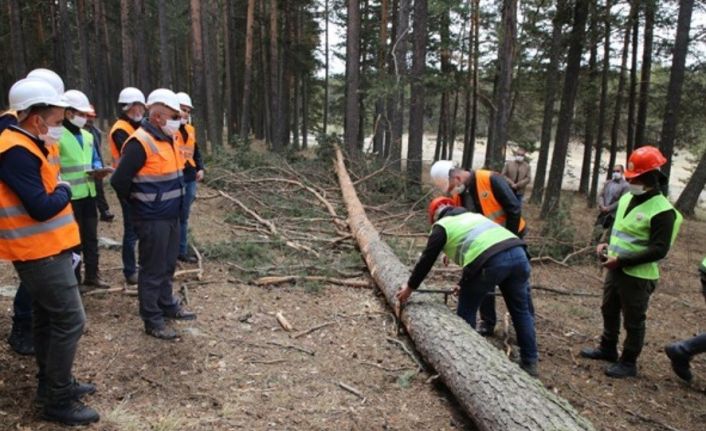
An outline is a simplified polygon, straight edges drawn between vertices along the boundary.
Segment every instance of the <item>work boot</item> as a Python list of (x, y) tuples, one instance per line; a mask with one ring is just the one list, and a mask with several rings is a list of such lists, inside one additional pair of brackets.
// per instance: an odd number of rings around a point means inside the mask
[(85, 286), (94, 288), (99, 289), (106, 289), (110, 288), (110, 284), (104, 281), (100, 278), (100, 277), (97, 276), (93, 277), (86, 277), (82, 284)]
[(177, 259), (181, 262), (188, 263), (197, 263), (198, 261), (197, 257), (193, 255), (179, 255)]
[(165, 312), (164, 318), (170, 320), (185, 320), (183, 321), (192, 320), (196, 320), (197, 316), (194, 312), (189, 311), (181, 307), (176, 313), (172, 314), (166, 314)]
[(21, 355), (34, 355), (35, 353), (31, 325), (20, 324), (13, 322), (10, 335), (7, 340), (11, 348), (17, 353)]
[(48, 421), (60, 423), (66, 425), (73, 426), (89, 424), (99, 421), (100, 417), (96, 411), (90, 407), (75, 399), (60, 403), (44, 406), (42, 414), (42, 418)]
[(681, 343), (677, 342), (670, 345), (665, 348), (665, 352), (671, 362), (672, 369), (678, 377), (687, 382), (691, 382), (693, 375), (690, 369), (690, 365), (691, 355), (687, 352), (685, 350)]
[(526, 373), (533, 377), (538, 378), (539, 376), (538, 371), (538, 367), (537, 362), (528, 363), (521, 361), (519, 365)]
[(599, 360), (605, 360), (611, 362), (617, 361), (618, 357), (617, 348), (609, 348), (602, 346), (598, 346), (600, 347), (594, 348), (587, 347), (580, 350), (580, 356), (590, 359)]
[(610, 377), (617, 378), (635, 377), (637, 374), (637, 368), (635, 363), (624, 362), (620, 361), (622, 362), (617, 362), (610, 365), (605, 369), (605, 374)]
[(480, 321), (478, 325), (477, 331), (481, 336), (485, 337), (489, 337), (494, 335), (494, 330), (495, 328), (484, 321)]
[[(75, 400), (80, 400), (83, 396), (88, 395), (94, 394), (96, 391), (96, 386), (92, 384), (88, 383), (80, 383), (78, 380), (74, 379), (72, 383), (71, 392), (71, 398)], [(35, 401), (38, 405), (45, 405), (47, 402), (47, 389), (46, 384), (38, 384), (36, 396)]]
[(125, 277), (126, 281), (128, 285), (137, 285), (138, 283), (138, 274), (136, 273), (130, 275)]
[(165, 326), (160, 328), (148, 327), (145, 330), (147, 334), (156, 338), (166, 340), (173, 340), (177, 338), (177, 334), (175, 330), (171, 328)]
[(107, 222), (109, 223), (113, 221), (115, 217), (110, 211), (106, 211), (100, 215), (100, 221)]

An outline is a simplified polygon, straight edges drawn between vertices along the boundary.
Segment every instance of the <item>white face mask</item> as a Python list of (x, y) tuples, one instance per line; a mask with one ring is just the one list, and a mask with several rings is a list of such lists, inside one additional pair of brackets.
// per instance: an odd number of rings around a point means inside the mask
[(184, 125), (188, 124), (188, 118), (184, 118), (182, 117), (180, 121), (182, 125)]
[(144, 116), (140, 114), (132, 116), (128, 116), (132, 121), (140, 123), (138, 122), (141, 122), (143, 120)]
[(169, 136), (173, 135), (178, 131), (181, 124), (181, 120), (174, 120), (168, 119), (170, 120), (167, 120), (165, 125), (161, 127), (162, 131)]
[(629, 184), (629, 192), (636, 196), (640, 196), (646, 192), (644, 185), (640, 184)]
[(68, 121), (70, 122), (70, 123), (79, 128), (79, 129), (84, 127), (87, 121), (87, 118), (76, 115)]
[(622, 179), (622, 173), (618, 172), (613, 172), (612, 177), (615, 181)]
[(515, 155), (515, 161), (519, 162), (523, 162), (525, 160), (525, 156), (521, 155), (517, 155), (516, 157)]
[(63, 134), (64, 129), (63, 126), (57, 126), (53, 127), (47, 125), (44, 119), (40, 117), (44, 124), (48, 129), (47, 133), (38, 135), (38, 138), (45, 142), (46, 144), (51, 145), (56, 143), (60, 139)]

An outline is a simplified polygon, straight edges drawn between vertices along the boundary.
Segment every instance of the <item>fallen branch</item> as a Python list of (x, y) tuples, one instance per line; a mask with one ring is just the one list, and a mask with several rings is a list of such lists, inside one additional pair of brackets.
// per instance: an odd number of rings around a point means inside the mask
[(274, 285), (299, 281), (299, 280), (323, 282), (332, 284), (360, 288), (373, 288), (374, 284), (367, 280), (357, 280), (343, 279), (321, 276), (308, 276), (289, 275), (285, 276), (267, 276), (259, 278), (253, 281), (254, 284), (259, 286), (270, 285)]
[(564, 262), (557, 260), (549, 256), (542, 256), (540, 257), (536, 257), (529, 260), (533, 263), (550, 262), (564, 267), (585, 277), (593, 279), (602, 283), (603, 279), (595, 275), (586, 273), (575, 268), (569, 265)]
[(420, 371), (424, 370), (423, 364), (421, 362), (413, 352), (409, 349), (405, 343), (395, 338), (390, 337), (386, 337), (386, 341), (392, 342), (399, 345), (408, 356), (414, 361), (417, 366), (417, 370)]
[(593, 297), (597, 297), (602, 295), (597, 293), (581, 292), (574, 292), (553, 288), (540, 285), (532, 285), (530, 289), (535, 290), (546, 291), (559, 294), (561, 295), (570, 296)]
[(333, 321), (329, 321), (312, 327), (303, 331), (301, 331), (293, 335), (292, 334), (292, 338), (296, 339), (309, 334), (318, 330), (332, 325), (337, 323)]
[(203, 274), (203, 260), (202, 256), (199, 251), (195, 246), (195, 245), (191, 244), (191, 247), (197, 259), (198, 269), (197, 278), (198, 280), (202, 280)]
[(197, 274), (197, 276), (200, 280), (200, 275), (198, 275), (203, 273), (202, 269), (186, 269), (188, 270), (183, 270), (175, 271), (173, 278), (175, 278), (186, 275), (193, 274)]
[(315, 352), (301, 347), (289, 344), (284, 344), (272, 341), (271, 341), (266, 344), (268, 344), (276, 346), (287, 349), (295, 350), (306, 354), (311, 356), (315, 356)]
[(357, 389), (353, 387), (342, 382), (338, 382), (338, 386), (345, 390), (361, 399), (363, 401), (367, 400), (366, 399), (361, 392)]
[(292, 326), (284, 316), (282, 312), (280, 311), (276, 313), (276, 320), (285, 331), (290, 332), (293, 328)]
[(112, 287), (114, 288), (102, 289), (96, 289), (83, 293), (82, 296), (99, 296), (104, 294), (115, 293), (121, 292), (126, 293), (124, 287)]

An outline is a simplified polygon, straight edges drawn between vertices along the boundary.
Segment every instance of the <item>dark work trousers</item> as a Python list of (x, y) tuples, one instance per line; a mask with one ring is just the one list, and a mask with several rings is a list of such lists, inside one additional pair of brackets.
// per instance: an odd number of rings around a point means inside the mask
[(121, 252), (122, 252), (123, 273), (125, 277), (129, 277), (137, 273), (136, 259), (135, 254), (135, 249), (138, 239), (132, 220), (132, 216), (129, 203), (125, 199), (120, 199), (120, 203), (123, 217), (123, 235)]
[(27, 288), (26, 284), (21, 282), (16, 292), (13, 303), (13, 324), (21, 328), (31, 328), (32, 322), (32, 297)]
[[(85, 270), (84, 273), (84, 280), (95, 280), (98, 275), (98, 268), (99, 262), (97, 233), (98, 217), (95, 197), (88, 197), (71, 201), (75, 219), (79, 228), (81, 243), (75, 250), (76, 253), (81, 253)], [(81, 264), (75, 268), (76, 279), (81, 283)]]
[(98, 210), (101, 215), (105, 215), (110, 210), (109, 205), (105, 197), (104, 187), (103, 183), (103, 179), (95, 179), (96, 193), (96, 202)]
[(23, 284), (32, 297), (34, 342), (38, 369), (39, 385), (46, 385), (49, 404), (58, 404), (67, 401), (73, 396), (72, 385), (73, 380), (72, 369), (78, 342), (82, 334), (85, 321), (85, 315), (72, 265), (71, 252), (65, 252), (52, 257), (26, 262), (14, 262), (15, 268)]
[(604, 327), (601, 345), (609, 349), (616, 349), (619, 340), (621, 317), (622, 312), (623, 324), (626, 332), (621, 361), (629, 363), (635, 363), (643, 347), (645, 335), (646, 317), (650, 297), (656, 287), (656, 280), (648, 280), (635, 277), (626, 274), (620, 269), (608, 271), (604, 284), (602, 308), (601, 306)]
[(179, 304), (173, 294), (172, 280), (176, 265), (179, 243), (179, 220), (175, 218), (167, 220), (134, 220), (134, 226), (139, 239), (138, 251), (139, 255), (138, 293), (140, 313), (146, 328), (161, 328), (165, 326), (164, 314), (175, 314), (179, 309)]

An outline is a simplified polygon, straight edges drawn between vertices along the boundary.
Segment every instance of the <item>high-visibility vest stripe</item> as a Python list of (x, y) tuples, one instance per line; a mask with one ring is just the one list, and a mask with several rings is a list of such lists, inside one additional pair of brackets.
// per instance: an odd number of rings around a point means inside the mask
[(15, 206), (2, 208), (0, 208), (0, 217), (12, 217), (20, 215), (26, 215), (28, 214), (23, 205), (19, 205)]
[[(477, 197), (481, 207), (482, 214), (491, 220), (503, 226), (506, 224), (507, 216), (503, 208), (494, 195), (492, 190), (491, 179), (493, 172), (488, 170), (475, 170), (475, 182)], [(524, 218), (520, 217), (518, 232), (524, 232), (526, 225)]]
[(59, 151), (61, 159), (61, 172), (62, 180), (66, 181), (71, 185), (72, 195), (72, 200), (76, 200), (96, 196), (95, 181), (87, 176), (86, 172), (91, 170), (94, 152), (93, 141), (93, 136), (88, 132), (82, 129), (80, 131), (80, 137), (82, 142), (79, 142), (79, 138), (71, 133), (68, 129), (64, 128), (63, 134), (59, 141)]
[(484, 252), (496, 244), (509, 239), (517, 238), (513, 233), (498, 224), (479, 214), (467, 212), (454, 216), (445, 216), (434, 224), (444, 228), (446, 235), (446, 242), (444, 246), (444, 251), (447, 256), (460, 266), (464, 267), (470, 264)]
[(28, 226), (19, 228), (0, 230), (0, 239), (18, 239), (27, 237), (41, 233), (48, 232), (75, 222), (73, 214), (67, 214), (60, 217), (51, 219), (51, 220)]
[(117, 148), (116, 142), (114, 141), (113, 136), (114, 132), (120, 130), (125, 132), (128, 137), (133, 134), (135, 130), (131, 124), (127, 121), (122, 119), (118, 119), (114, 124), (111, 129), (108, 135), (109, 146), (113, 160), (113, 167), (117, 167), (120, 157), (120, 153)]
[(162, 175), (137, 175), (133, 178), (133, 182), (137, 183), (158, 182), (167, 181), (176, 179), (182, 175), (178, 172), (173, 172), (175, 173), (170, 173)]

